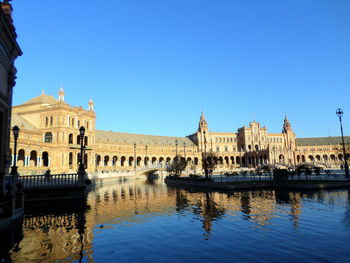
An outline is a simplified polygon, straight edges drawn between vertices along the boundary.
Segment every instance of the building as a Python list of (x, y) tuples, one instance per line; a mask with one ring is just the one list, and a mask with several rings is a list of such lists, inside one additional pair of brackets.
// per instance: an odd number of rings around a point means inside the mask
[(22, 54), (21, 50), (16, 41), (17, 36), (12, 21), (12, 7), (7, 0), (0, 3), (0, 25), (1, 29), (0, 34), (0, 227), (14, 217), (16, 213), (16, 203), (12, 196), (16, 191), (13, 180), (9, 180), (9, 166), (11, 161), (11, 157), (9, 149), (11, 112), (13, 88), (15, 84), (16, 74), (16, 69), (14, 66), (15, 59)]
[[(237, 132), (225, 133), (210, 132), (204, 113), (200, 117), (198, 130), (193, 134), (183, 138), (176, 137), (130, 134), (96, 129), (96, 116), (93, 101), (89, 101), (86, 108), (69, 106), (64, 100), (64, 92), (62, 88), (58, 94), (58, 99), (44, 93), (20, 105), (13, 107), (12, 125), (18, 125), (22, 131), (18, 141), (18, 165), (20, 174), (43, 174), (48, 168), (54, 173), (68, 173), (77, 171), (80, 155), (80, 148), (79, 127), (83, 126), (87, 129), (84, 140), (85, 148), (85, 165), (88, 172), (97, 172), (130, 171), (151, 165), (163, 165), (172, 161), (177, 154), (186, 159), (192, 168), (198, 172), (203, 171), (201, 162), (203, 153), (214, 152), (219, 158), (219, 171), (227, 171), (244, 167), (252, 168), (265, 164), (278, 164), (291, 166), (306, 162), (310, 162), (337, 167), (343, 162), (343, 158), (340, 137), (320, 138), (297, 138), (287, 117), (284, 120), (281, 133), (269, 133), (267, 128), (262, 126), (256, 121), (251, 122), (248, 127), (239, 128)], [(346, 137), (346, 142), (350, 143), (350, 137)]]

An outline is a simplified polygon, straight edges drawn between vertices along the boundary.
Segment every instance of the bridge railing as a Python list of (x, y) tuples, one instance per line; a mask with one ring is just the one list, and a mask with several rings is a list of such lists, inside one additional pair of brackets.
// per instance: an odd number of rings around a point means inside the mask
[(72, 174), (61, 174), (39, 175), (27, 175), (19, 176), (18, 179), (22, 184), (24, 189), (45, 188), (61, 188), (74, 186), (78, 186), (79, 184), (79, 175), (76, 173)]
[(153, 169), (165, 169), (167, 168), (167, 164), (157, 163), (158, 164), (153, 164), (139, 167), (138, 166), (136, 170), (139, 171), (141, 171)]

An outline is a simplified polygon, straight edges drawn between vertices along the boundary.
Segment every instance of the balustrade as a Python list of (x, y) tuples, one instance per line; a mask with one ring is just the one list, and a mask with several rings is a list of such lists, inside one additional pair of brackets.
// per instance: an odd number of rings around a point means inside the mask
[(61, 174), (39, 175), (24, 175), (19, 177), (18, 179), (23, 185), (24, 189), (41, 188), (61, 188), (74, 186), (79, 184), (79, 178), (78, 174), (74, 173), (76, 174)]

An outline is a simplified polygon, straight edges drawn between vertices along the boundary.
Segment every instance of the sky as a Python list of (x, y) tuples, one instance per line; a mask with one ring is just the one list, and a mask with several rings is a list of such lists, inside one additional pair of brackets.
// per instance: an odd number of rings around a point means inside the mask
[(71, 105), (87, 107), (89, 99), (93, 99), (97, 116), (97, 129), (133, 133), (172, 136), (186, 136), (197, 131), (200, 114), (204, 111), (210, 129), (214, 132), (234, 132), (254, 119), (273, 133), (281, 132), (284, 116), (288, 116), (297, 137), (340, 136), (339, 121), (334, 111), (340, 107), (344, 110), (344, 133), (350, 135), (350, 0), (344, 0), (178, 0), (107, 0), (103, 1), (81, 0), (68, 1), (50, 0), (23, 1), (13, 0), (12, 4), (14, 21), (23, 55), (16, 60), (17, 82), (14, 92), (13, 104), (18, 105), (44, 92), (56, 96), (62, 84), (65, 91), (65, 101)]

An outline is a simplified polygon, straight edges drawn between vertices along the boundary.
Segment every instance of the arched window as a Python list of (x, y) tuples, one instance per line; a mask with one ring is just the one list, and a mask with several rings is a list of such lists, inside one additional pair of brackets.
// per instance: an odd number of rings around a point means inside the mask
[(73, 117), (71, 120), (71, 126), (74, 127), (76, 126), (74, 124), (75, 120)]
[(42, 153), (42, 158), (43, 166), (47, 166), (45, 167), (49, 166), (49, 158), (48, 151), (47, 153), (46, 151)]
[(49, 119), (48, 117), (45, 117), (45, 127), (48, 127)]
[(87, 146), (88, 146), (88, 138), (86, 135), (84, 138), (84, 145)]
[(80, 144), (80, 135), (77, 135), (77, 137), (76, 141), (79, 146)]
[(51, 143), (53, 139), (52, 133), (51, 132), (47, 132), (45, 133), (44, 142), (47, 143)]
[(54, 125), (53, 124), (53, 117), (51, 115), (50, 120), (50, 126)]

